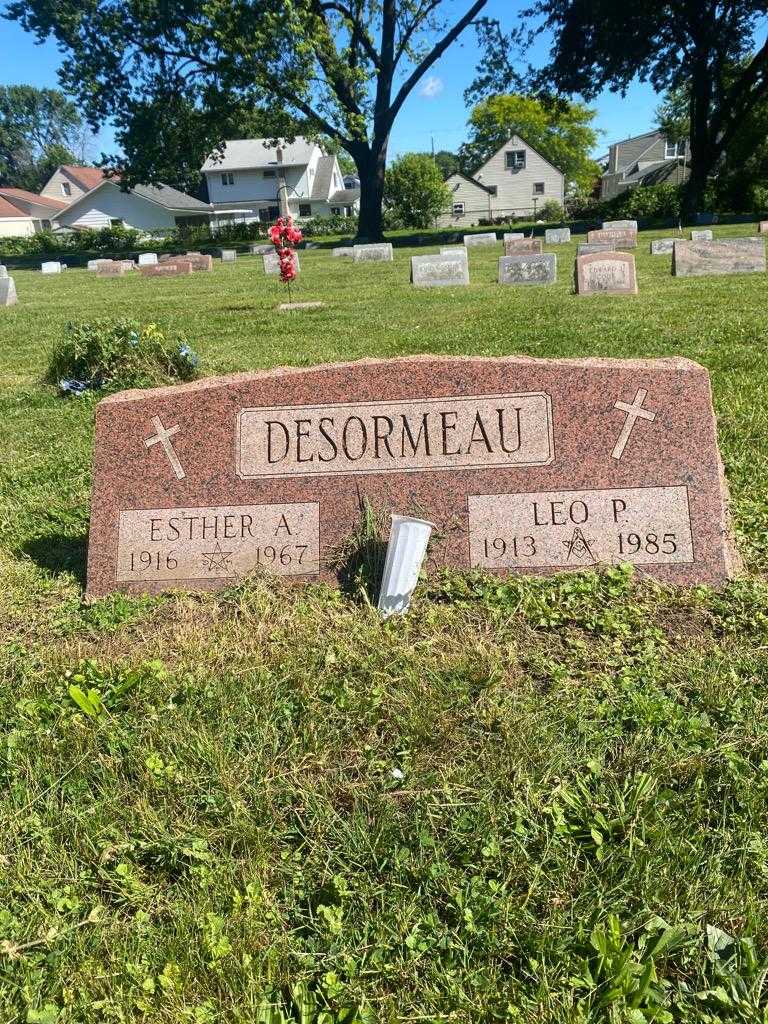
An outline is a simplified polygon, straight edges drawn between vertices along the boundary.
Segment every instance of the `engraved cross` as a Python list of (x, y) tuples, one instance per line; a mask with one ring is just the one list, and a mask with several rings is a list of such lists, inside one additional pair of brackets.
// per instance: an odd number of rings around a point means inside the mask
[(639, 417), (652, 422), (657, 414), (642, 408), (644, 402), (647, 396), (647, 390), (640, 388), (637, 392), (632, 405), (619, 400), (614, 403), (614, 407), (626, 413), (626, 419), (611, 456), (616, 460), (620, 460), (624, 452), (634, 426)]
[(170, 438), (179, 432), (180, 428), (178, 424), (166, 429), (163, 425), (159, 416), (152, 417), (152, 423), (158, 434), (144, 440), (144, 444), (148, 448), (156, 444), (161, 444), (177, 478), (181, 479), (185, 478), (185, 472), (171, 443)]

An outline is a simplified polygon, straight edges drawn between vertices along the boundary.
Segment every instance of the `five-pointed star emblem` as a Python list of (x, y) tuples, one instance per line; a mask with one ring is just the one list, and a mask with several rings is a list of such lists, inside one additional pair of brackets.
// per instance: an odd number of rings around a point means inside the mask
[(576, 527), (570, 540), (562, 542), (568, 551), (568, 561), (570, 561), (572, 556), (578, 558), (590, 558), (593, 562), (597, 561), (591, 547), (595, 539), (587, 539), (579, 528)]
[(212, 552), (202, 553), (202, 557), (206, 562), (205, 567), (208, 572), (220, 571), (223, 575), (233, 571), (229, 561), (232, 551), (223, 551), (217, 541), (215, 548)]

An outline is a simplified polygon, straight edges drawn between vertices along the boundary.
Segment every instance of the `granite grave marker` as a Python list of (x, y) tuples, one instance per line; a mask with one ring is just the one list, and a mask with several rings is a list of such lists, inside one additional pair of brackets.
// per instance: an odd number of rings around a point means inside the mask
[(414, 286), (427, 288), (442, 287), (465, 286), (469, 284), (469, 267), (466, 252), (454, 255), (418, 255), (411, 257), (411, 280)]
[(766, 272), (765, 240), (758, 237), (744, 237), (706, 241), (675, 241), (673, 251), (672, 272), (674, 276), (686, 277)]
[(138, 257), (138, 266), (141, 267), (155, 265), (159, 262), (157, 253), (140, 253)]
[(650, 246), (650, 251), (651, 255), (668, 255), (673, 253), (675, 242), (679, 240), (675, 238), (665, 238), (651, 241)]
[(637, 233), (638, 229), (638, 220), (626, 219), (624, 220), (620, 220), (606, 221), (602, 222), (602, 229), (607, 230), (631, 230)]
[(541, 239), (525, 239), (511, 240), (504, 243), (505, 255), (509, 256), (529, 253), (538, 254), (542, 254), (542, 243)]
[(615, 229), (601, 229), (588, 231), (587, 238), (588, 243), (609, 241), (613, 243), (616, 249), (626, 250), (636, 248), (637, 244), (637, 231), (629, 228), (617, 228)]
[(575, 269), (576, 292), (580, 295), (607, 294), (636, 294), (638, 290), (637, 285), (634, 255), (628, 253), (618, 252), (587, 254), (577, 258)]
[(41, 272), (46, 275), (53, 274), (59, 274), (64, 269), (62, 263), (58, 261), (49, 261), (41, 263)]
[(17, 296), (14, 279), (8, 275), (0, 277), (0, 307), (8, 307), (17, 304)]
[(257, 568), (300, 579), (335, 579), (340, 550), (359, 526), (362, 501), (383, 512), (421, 515), (438, 526), (428, 565), (542, 573), (632, 561), (640, 571), (671, 583), (721, 583), (740, 567), (730, 539), (726, 488), (718, 453), (708, 371), (685, 359), (635, 360), (442, 357), (424, 356), (242, 374), (145, 391), (129, 391), (107, 397), (97, 405), (87, 592), (96, 597), (117, 589), (139, 594), (171, 588), (210, 589), (231, 584)]
[(367, 243), (353, 245), (353, 262), (393, 262), (393, 248), (391, 243)]
[(615, 251), (615, 244), (612, 242), (588, 242), (586, 243), (579, 243), (577, 247), (577, 256), (588, 255), (593, 253), (606, 252), (611, 252)]
[(690, 241), (712, 241), (714, 237), (712, 229), (708, 229), (693, 230), (690, 233)]
[(533, 253), (500, 257), (499, 262), (498, 282), (504, 285), (541, 285), (553, 283), (556, 279), (556, 255), (552, 253), (540, 254)]
[(463, 243), (467, 248), (474, 247), (480, 247), (498, 244), (498, 239), (496, 233), (492, 232), (469, 234), (463, 236)]
[(549, 228), (545, 230), (545, 243), (548, 245), (557, 245), (569, 243), (571, 240), (571, 233), (570, 228)]
[[(265, 273), (269, 275), (280, 275), (280, 263), (278, 254), (274, 249), (263, 256), (263, 264)], [(300, 263), (298, 254), (294, 249), (292, 258), (296, 273), (298, 274), (300, 270)]]

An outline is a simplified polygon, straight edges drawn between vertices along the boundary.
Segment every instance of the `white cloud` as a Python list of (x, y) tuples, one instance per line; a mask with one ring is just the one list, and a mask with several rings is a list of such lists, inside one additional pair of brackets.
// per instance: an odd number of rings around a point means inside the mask
[(429, 99), (434, 98), (442, 92), (444, 88), (443, 80), (439, 77), (434, 75), (429, 75), (424, 81), (419, 91), (419, 95)]

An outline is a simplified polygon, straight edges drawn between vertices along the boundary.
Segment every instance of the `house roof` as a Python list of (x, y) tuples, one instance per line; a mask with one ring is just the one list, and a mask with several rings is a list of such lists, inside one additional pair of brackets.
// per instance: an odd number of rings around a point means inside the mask
[(336, 159), (334, 155), (320, 157), (318, 164), (310, 198), (314, 200), (326, 200), (330, 194), (333, 171)]
[[(174, 212), (193, 212), (211, 214), (211, 206), (166, 185), (149, 186), (143, 185), (137, 185), (127, 191), (128, 195), (133, 194)], [(103, 178), (95, 187), (69, 204), (64, 212), (68, 213), (91, 197), (102, 188), (111, 186), (119, 188), (118, 180)]]
[(28, 214), (23, 211), (9, 202), (0, 195), (0, 219), (12, 218), (25, 219), (30, 219)]
[[(242, 140), (226, 140), (222, 157), (210, 155), (202, 167), (202, 172), (213, 172), (231, 170), (241, 170), (276, 166), (277, 160), (276, 147), (268, 145), (269, 139), (246, 139)], [(286, 143), (283, 139), (278, 140), (283, 150), (283, 164), (287, 166), (304, 165), (309, 162), (316, 144), (302, 137), (297, 137), (294, 143)]]
[(27, 203), (31, 203), (42, 206), (46, 206), (52, 209), (60, 210), (65, 208), (68, 204), (67, 202), (43, 196), (23, 189), (2, 187), (0, 189), (0, 195), (8, 200), (17, 199)]
[(69, 165), (61, 165), (61, 169), (79, 185), (84, 190), (89, 191), (101, 183), (106, 173), (101, 169), (87, 166)]
[(361, 193), (360, 188), (344, 188), (331, 194), (328, 200), (329, 203), (343, 205), (350, 205), (359, 200)]
[(460, 171), (454, 171), (446, 180), (446, 184), (453, 178), (460, 178), (484, 191), (489, 194), (492, 194), (492, 189), (475, 178), (465, 174)]
[[(675, 177), (680, 173), (678, 161), (673, 160), (665, 160), (652, 163), (631, 174), (624, 174), (621, 181), (631, 184), (655, 185)], [(689, 168), (687, 163), (682, 173), (686, 178)]]

